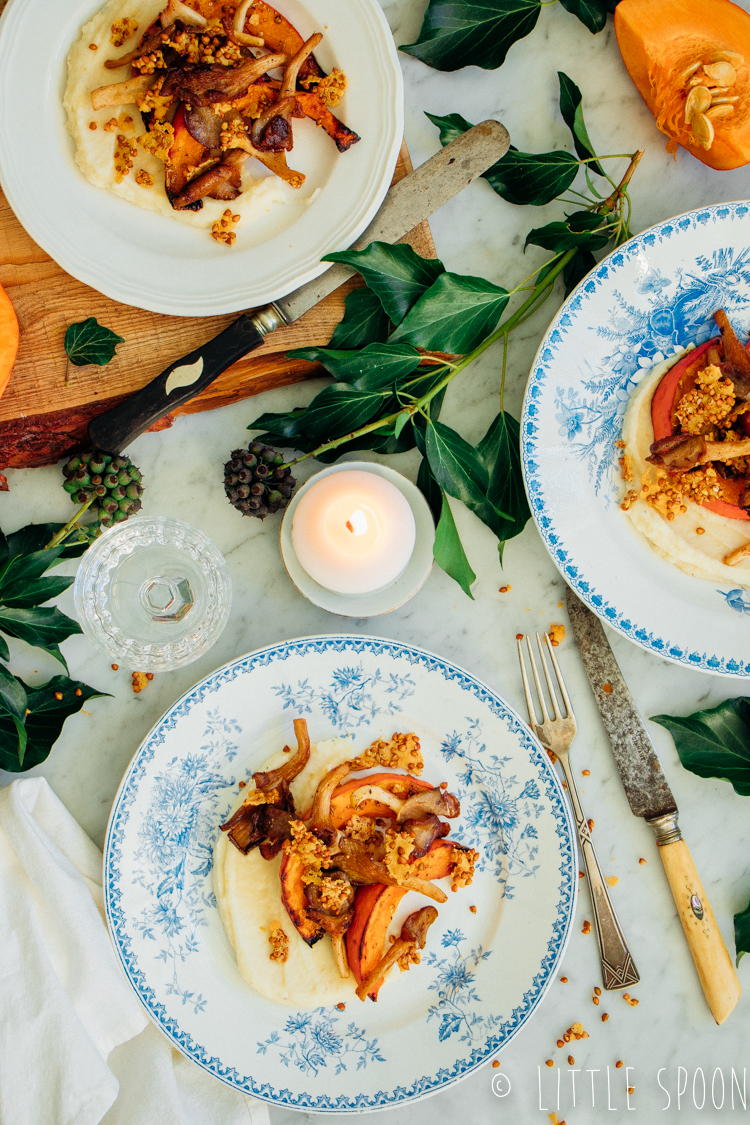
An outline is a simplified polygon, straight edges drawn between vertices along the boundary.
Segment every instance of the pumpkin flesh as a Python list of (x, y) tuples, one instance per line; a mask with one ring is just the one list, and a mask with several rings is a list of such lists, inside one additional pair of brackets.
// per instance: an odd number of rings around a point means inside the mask
[[(667, 148), (673, 153), (679, 145), (714, 169), (732, 169), (750, 163), (750, 14), (729, 0), (621, 0), (615, 11), (615, 29), (621, 54), (632, 79), (652, 113), (658, 128), (670, 138)], [(693, 93), (697, 86), (706, 91)]]

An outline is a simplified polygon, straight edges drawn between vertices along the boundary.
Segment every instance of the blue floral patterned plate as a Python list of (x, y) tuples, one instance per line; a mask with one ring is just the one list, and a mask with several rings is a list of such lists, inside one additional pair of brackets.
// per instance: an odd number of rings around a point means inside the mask
[(659, 656), (703, 671), (742, 677), (750, 676), (749, 628), (750, 592), (730, 583), (725, 588), (687, 575), (657, 555), (633, 528), (618, 506), (617, 444), (626, 405), (641, 376), (674, 353), (717, 334), (712, 312), (723, 306), (741, 338), (750, 332), (750, 202), (738, 202), (701, 208), (662, 223), (642, 233), (603, 260), (571, 295), (552, 323), (537, 353), (527, 388), (522, 423), (522, 455), (527, 492), (538, 529), (563, 577), (594, 612), (630, 639)]
[[(573, 826), (560, 784), (543, 749), (523, 722), (495, 693), (467, 672), (423, 650), (374, 638), (330, 635), (270, 646), (221, 668), (182, 697), (155, 726), (131, 762), (113, 806), (105, 849), (105, 890), (108, 921), (123, 968), (150, 1016), (183, 1053), (231, 1086), (274, 1104), (320, 1112), (370, 1111), (417, 1099), (458, 1081), (499, 1051), (531, 1017), (555, 977), (572, 924), (577, 880)], [(345, 1011), (332, 1008), (300, 1009), (261, 998), (240, 976), (214, 900), (211, 873), (214, 840), (244, 780), (289, 738), (293, 716), (306, 716), (313, 741), (351, 733), (358, 748), (397, 730), (419, 733), (429, 780), (446, 780), (461, 799), (462, 813), (453, 834), (482, 853), (472, 886), (449, 896), (430, 932), (422, 963), (383, 988), (376, 1004), (349, 998)]]

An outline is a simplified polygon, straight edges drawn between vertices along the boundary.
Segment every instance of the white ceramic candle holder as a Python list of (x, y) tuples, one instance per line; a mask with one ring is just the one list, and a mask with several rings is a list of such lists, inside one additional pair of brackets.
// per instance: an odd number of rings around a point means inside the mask
[[(314, 604), (328, 611), (344, 617), (363, 618), (380, 615), (393, 611), (409, 600), (423, 585), (432, 569), (435, 528), (430, 508), (420, 490), (409, 480), (389, 467), (373, 462), (343, 462), (326, 468), (312, 477), (299, 489), (286, 509), (280, 531), (281, 558), (292, 581), (299, 591)], [(295, 553), (292, 541), (292, 523), (298, 502), (312, 486), (328, 475), (352, 470), (359, 470), (375, 474), (393, 484), (407, 501), (414, 517), (416, 532), (414, 551), (403, 573), (387, 588), (365, 595), (342, 595), (322, 587), (304, 570)]]

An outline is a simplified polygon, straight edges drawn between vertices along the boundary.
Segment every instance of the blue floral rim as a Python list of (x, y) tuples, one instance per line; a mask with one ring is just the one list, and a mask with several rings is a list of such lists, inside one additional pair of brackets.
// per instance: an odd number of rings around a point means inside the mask
[[(220, 668), (183, 695), (157, 723), (137, 751), (121, 783), (110, 816), (104, 853), (104, 884), (106, 915), (119, 959), (128, 980), (152, 1019), (177, 1049), (208, 1072), (239, 1091), (275, 1105), (332, 1113), (361, 1112), (388, 1108), (433, 1094), (465, 1077), (502, 1048), (530, 1018), (548, 990), (566, 948), (574, 916), (578, 880), (573, 819), (558, 778), (542, 746), (515, 712), (484, 684), (462, 668), (424, 650), (378, 638), (341, 635), (327, 635), (280, 643), (244, 656)], [(169, 730), (197, 704), (223, 684), (258, 668), (294, 656), (329, 651), (405, 658), (413, 665), (440, 672), (446, 680), (456, 682), (500, 717), (510, 720), (535, 764), (540, 766), (560, 842), (562, 876), (556, 915), (544, 957), (523, 1000), (480, 1047), (472, 1049), (468, 1057), (415, 1081), (411, 1086), (348, 1098), (280, 1090), (226, 1065), (200, 1045), (170, 1016), (151, 988), (134, 952), (127, 928), (128, 919), (121, 904), (123, 874), (121, 870), (123, 839), (129, 817), (148, 765)]]

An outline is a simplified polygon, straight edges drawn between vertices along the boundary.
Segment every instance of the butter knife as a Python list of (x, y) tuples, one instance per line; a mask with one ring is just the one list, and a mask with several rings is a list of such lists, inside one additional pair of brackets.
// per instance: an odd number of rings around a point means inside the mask
[[(197, 395), (234, 362), (263, 343), (265, 336), (278, 328), (292, 323), (356, 273), (349, 267), (338, 262), (315, 279), (275, 302), (239, 317), (222, 332), (188, 354), (176, 360), (144, 387), (122, 403), (92, 419), (88, 427), (88, 436), (93, 447), (118, 454), (139, 435), (172, 410)], [(350, 249), (363, 249), (375, 241), (395, 243), (500, 159), (508, 150), (510, 138), (502, 123), (489, 119), (473, 127), (453, 141), (390, 189), (373, 221)]]
[(574, 636), (605, 728), (607, 732), (629, 804), (634, 815), (644, 818), (654, 831), (665, 871), (706, 1000), (717, 1025), (723, 1023), (737, 1004), (742, 990), (737, 974), (679, 826), (677, 805), (650, 739), (623, 678), (598, 617), (568, 588), (566, 594), (567, 607)]

